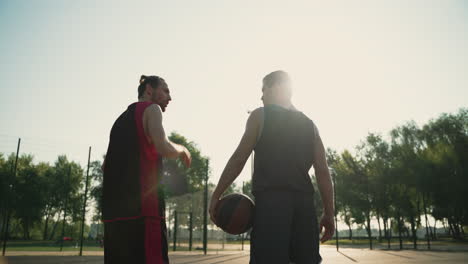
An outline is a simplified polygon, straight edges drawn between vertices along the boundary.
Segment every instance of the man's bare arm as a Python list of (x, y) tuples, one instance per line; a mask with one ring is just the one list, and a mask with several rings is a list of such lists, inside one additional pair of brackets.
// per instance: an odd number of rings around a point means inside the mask
[(326, 159), (324, 147), (320, 136), (317, 136), (316, 142), (315, 159), (314, 168), (322, 200), (324, 209), (324, 214), (329, 215), (334, 215), (333, 188), (328, 166)]
[(144, 116), (144, 120), (147, 125), (147, 130), (146, 132), (155, 146), (159, 153), (165, 157), (170, 158), (178, 158), (180, 155), (186, 165), (190, 166), (191, 157), (189, 152), (184, 146), (171, 142), (167, 137), (164, 130), (162, 123), (162, 112), (159, 106), (155, 105), (151, 105), (145, 109)]
[(242, 138), (237, 148), (229, 160), (225, 168), (213, 193), (210, 208), (210, 215), (214, 221), (214, 212), (216, 204), (219, 199), (224, 192), (232, 183), (239, 175), (243, 168), (246, 162), (257, 142), (257, 138), (258, 134), (260, 114), (261, 109), (257, 109), (251, 113), (247, 122), (246, 129)]
[(314, 158), (314, 168), (317, 180), (318, 186), (321, 196), (324, 210), (324, 214), (320, 223), (320, 229), (325, 228), (325, 234), (322, 236), (321, 241), (324, 242), (332, 237), (335, 228), (333, 220), (334, 214), (334, 198), (333, 187), (325, 154), (325, 150), (322, 141), (320, 137), (317, 132), (315, 141)]

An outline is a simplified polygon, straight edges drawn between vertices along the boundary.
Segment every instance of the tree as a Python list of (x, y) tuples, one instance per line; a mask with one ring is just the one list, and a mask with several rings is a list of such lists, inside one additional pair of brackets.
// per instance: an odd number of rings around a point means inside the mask
[(464, 187), (468, 185), (468, 154), (466, 150), (468, 149), (468, 109), (463, 108), (456, 114), (443, 114), (436, 119), (431, 121), (423, 127), (423, 134), (424, 142), (427, 147), (424, 156), (426, 163), (431, 164), (433, 184), (428, 199), (432, 202), (433, 208), (433, 215), (439, 219), (443, 218), (447, 219), (453, 237), (459, 239), (464, 236), (463, 225), (468, 225), (468, 206), (465, 201)]
[[(2, 232), (4, 227), (5, 221), (5, 217), (7, 213), (7, 209), (9, 206), (8, 201), (10, 201), (9, 180), (11, 172), (11, 166), (9, 166), (8, 161), (1, 152), (0, 155), (0, 221), (1, 225), (0, 226)], [(0, 236), (3, 236), (3, 232), (1, 235)]]
[[(47, 192), (46, 207), (44, 211), (45, 220), (44, 225), (43, 239), (52, 239), (56, 236), (57, 226), (62, 219), (61, 218), (65, 213), (68, 217), (68, 220), (75, 221), (82, 219), (79, 212), (81, 197), (81, 191), (83, 187), (82, 183), (83, 179), (83, 170), (81, 166), (74, 162), (70, 162), (65, 155), (61, 155), (57, 159), (54, 164), (45, 174), (47, 184), (45, 189)], [(48, 231), (49, 219), (54, 219), (55, 222), (50, 233)]]
[[(356, 206), (359, 202), (358, 197), (360, 197), (359, 190), (353, 187), (356, 183), (354, 180), (355, 176), (353, 171), (344, 160), (343, 157), (352, 158), (351, 152), (345, 150), (341, 155), (331, 149), (327, 149), (326, 157), (331, 170), (331, 176), (333, 177), (333, 181), (335, 185), (336, 207), (335, 209), (337, 216), (342, 218), (348, 227), (349, 233), (349, 239), (352, 239), (352, 227), (353, 223), (360, 225), (364, 223), (364, 219), (362, 216), (361, 208)], [(315, 182), (314, 176), (313, 181)], [(319, 201), (316, 202), (320, 204)]]
[(366, 170), (369, 176), (369, 191), (372, 198), (372, 204), (373, 210), (378, 222), (379, 234), (379, 242), (382, 238), (380, 220), (382, 217), (384, 228), (384, 233), (387, 237), (387, 223), (390, 213), (390, 202), (388, 198), (390, 193), (389, 184), (389, 169), (390, 165), (389, 152), (389, 145), (384, 141), (380, 135), (370, 133), (360, 147), (360, 150), (363, 157)]
[[(98, 221), (101, 219), (102, 211), (102, 201), (103, 185), (102, 187), (103, 179), (102, 162), (98, 160), (96, 160), (90, 163), (90, 176), (91, 180), (90, 197), (94, 200), (96, 205), (95, 208), (96, 209), (95, 214), (93, 218), (94, 221)], [(105, 158), (105, 156), (103, 156), (103, 161)]]
[(252, 192), (252, 180), (249, 180), (243, 183), (243, 189), (241, 189), (241, 192), (246, 195), (250, 197), (253, 201), (254, 198)]

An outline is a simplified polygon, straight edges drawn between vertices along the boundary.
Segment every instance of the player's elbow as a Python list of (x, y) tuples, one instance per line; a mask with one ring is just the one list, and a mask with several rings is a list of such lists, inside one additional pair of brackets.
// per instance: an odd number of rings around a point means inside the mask
[(179, 155), (178, 151), (168, 142), (166, 141), (158, 141), (160, 142), (155, 142), (155, 146), (157, 150), (163, 157), (173, 159), (177, 158)]

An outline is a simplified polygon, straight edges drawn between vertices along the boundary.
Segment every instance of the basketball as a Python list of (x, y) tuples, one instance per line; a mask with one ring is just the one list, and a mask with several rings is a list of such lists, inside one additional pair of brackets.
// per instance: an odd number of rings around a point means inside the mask
[(216, 222), (215, 224), (227, 233), (236, 235), (241, 234), (249, 230), (252, 226), (253, 220), (254, 206), (254, 202), (247, 196), (243, 194), (238, 193), (234, 193), (225, 196), (219, 200), (216, 210)]

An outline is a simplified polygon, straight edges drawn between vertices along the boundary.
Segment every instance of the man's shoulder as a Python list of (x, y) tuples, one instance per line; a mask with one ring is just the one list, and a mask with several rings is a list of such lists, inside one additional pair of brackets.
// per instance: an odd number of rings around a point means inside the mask
[(259, 121), (263, 119), (264, 111), (264, 107), (259, 107), (254, 110), (250, 112), (249, 120), (250, 119), (255, 121)]
[(138, 109), (139, 112), (145, 112), (149, 109), (151, 109), (151, 111), (162, 112), (160, 106), (153, 102), (147, 101), (141, 101), (143, 102), (138, 101), (137, 102), (131, 103), (128, 107), (128, 109)]
[(129, 107), (132, 106), (140, 108), (145, 109), (149, 107), (159, 106), (153, 102), (146, 101), (140, 102), (139, 101), (137, 102), (132, 103)]
[(148, 104), (145, 104), (144, 106), (143, 113), (143, 117), (146, 118), (158, 118), (158, 119), (162, 117), (162, 110), (160, 106), (156, 104), (152, 103)]
[(309, 122), (314, 123), (313, 119), (310, 117), (308, 117), (310, 116), (302, 111), (298, 110), (296, 111), (301, 115), (303, 119), (307, 120)]
[(262, 114), (264, 110), (264, 107), (259, 107), (250, 112), (251, 114), (256, 115)]

